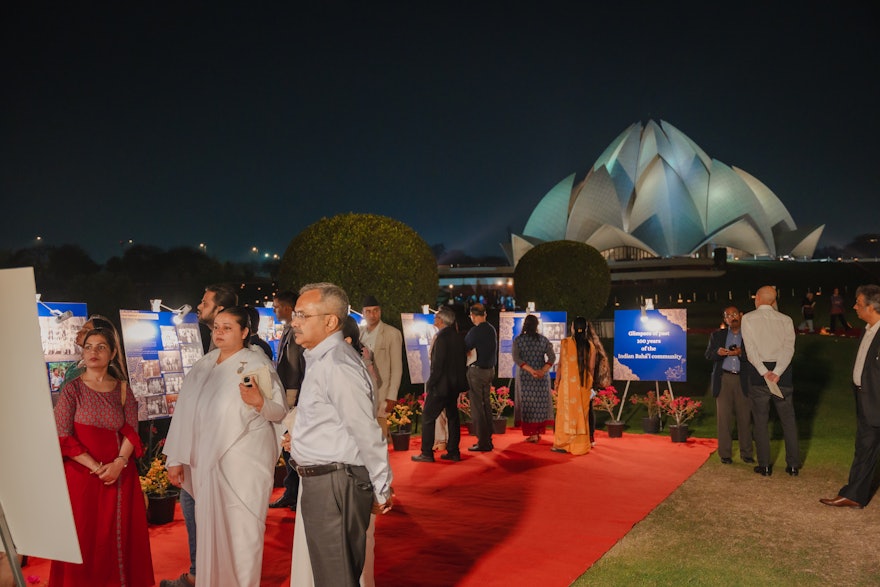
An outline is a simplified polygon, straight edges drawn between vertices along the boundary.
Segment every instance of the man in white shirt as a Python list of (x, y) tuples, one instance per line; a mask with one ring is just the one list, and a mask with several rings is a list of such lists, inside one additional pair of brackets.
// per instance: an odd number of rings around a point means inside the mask
[(291, 437), (290, 453), (301, 479), (300, 514), (303, 522), (316, 586), (356, 585), (364, 566), (366, 533), (374, 502), (377, 512), (385, 513), (392, 508), (391, 474), (386, 443), (375, 416), (370, 378), (360, 356), (342, 337), (341, 328), (349, 310), (348, 295), (339, 287), (328, 283), (308, 284), (301, 289), (292, 318), (292, 328), (296, 342), (305, 348), (306, 368)]
[(744, 348), (748, 361), (749, 398), (751, 403), (754, 422), (754, 436), (757, 452), (758, 465), (754, 469), (755, 473), (765, 476), (771, 475), (769, 422), (770, 402), (774, 405), (783, 429), (786, 457), (786, 472), (792, 476), (797, 476), (801, 467), (793, 398), (793, 381), (791, 363), (794, 352), (796, 336), (794, 324), (790, 317), (777, 311), (776, 306), (777, 292), (773, 286), (762, 286), (755, 295), (755, 310), (744, 315), (740, 321)]
[(828, 506), (862, 509), (871, 498), (871, 487), (880, 454), (880, 335), (880, 285), (864, 285), (857, 288), (854, 308), (859, 318), (867, 324), (855, 358), (852, 379), (856, 402), (857, 429), (855, 443), (855, 451), (848, 482), (838, 493), (835, 498), (824, 498), (819, 501)]

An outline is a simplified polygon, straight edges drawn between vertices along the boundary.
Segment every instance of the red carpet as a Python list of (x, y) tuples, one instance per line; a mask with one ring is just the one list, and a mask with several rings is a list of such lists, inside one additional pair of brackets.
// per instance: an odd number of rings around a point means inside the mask
[[(391, 453), (397, 504), (392, 512), (377, 519), (376, 585), (464, 586), (569, 585), (704, 463), (716, 447), (715, 439), (691, 439), (685, 444), (673, 444), (668, 437), (624, 433), (624, 438), (610, 439), (600, 430), (597, 434), (597, 445), (588, 455), (577, 457), (549, 452), (551, 434), (539, 445), (526, 444), (519, 430), (508, 430), (507, 435), (494, 437), (496, 449), (493, 453), (467, 453), (474, 437), (462, 435), (463, 462), (411, 463), (410, 456), (418, 452), (419, 439), (413, 440), (413, 451)], [(281, 587), (288, 585), (294, 513), (269, 509), (262, 586)], [(176, 577), (189, 566), (185, 528), (178, 508), (174, 523), (149, 527), (156, 580)], [(33, 558), (23, 573), (47, 581), (49, 562)]]

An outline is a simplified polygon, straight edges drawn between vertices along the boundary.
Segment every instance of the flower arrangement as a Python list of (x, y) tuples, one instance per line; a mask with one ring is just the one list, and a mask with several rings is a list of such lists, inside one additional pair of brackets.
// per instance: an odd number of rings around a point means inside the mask
[(682, 396), (675, 398), (667, 388), (658, 399), (660, 409), (668, 415), (674, 418), (677, 425), (681, 426), (690, 420), (695, 417), (702, 405), (702, 402), (696, 401), (689, 397)]
[(617, 394), (617, 390), (612, 386), (607, 387), (598, 391), (592, 401), (593, 407), (606, 411), (610, 416), (612, 421), (616, 422), (620, 420), (614, 415), (614, 408), (620, 404), (620, 399)]
[(514, 403), (512, 399), (510, 399), (510, 391), (508, 386), (498, 387), (499, 388), (490, 387), (490, 400), (493, 416), (496, 419), (504, 418), (503, 413), (507, 407), (513, 407)]
[(391, 432), (409, 432), (412, 423), (413, 409), (406, 403), (401, 400), (394, 407), (387, 417), (387, 421)]
[[(168, 475), (166, 465), (166, 458), (162, 451), (166, 438), (162, 438), (153, 446), (152, 450), (146, 451), (137, 462), (138, 470), (143, 472), (139, 477), (142, 491), (145, 495), (150, 496), (164, 497), (169, 491), (173, 491)], [(150, 434), (151, 438), (157, 431), (156, 427), (151, 427)]]
[(648, 418), (658, 418), (660, 414), (661, 406), (655, 391), (649, 391), (643, 396), (634, 395), (630, 400), (633, 405), (645, 405), (648, 413)]

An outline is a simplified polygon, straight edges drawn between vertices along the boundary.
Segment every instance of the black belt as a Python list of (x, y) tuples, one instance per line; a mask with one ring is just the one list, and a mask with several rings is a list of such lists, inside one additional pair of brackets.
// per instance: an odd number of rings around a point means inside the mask
[(735, 375), (738, 375), (739, 373), (739, 372), (727, 370), (728, 369), (722, 369), (724, 373)]
[(494, 369), (494, 366), (484, 367), (480, 366), (476, 364), (472, 364), (468, 366), (473, 368), (488, 369)]
[(308, 477), (324, 475), (335, 471), (344, 469), (350, 465), (343, 463), (330, 463), (330, 464), (307, 466), (301, 466), (297, 465), (294, 468), (300, 477)]

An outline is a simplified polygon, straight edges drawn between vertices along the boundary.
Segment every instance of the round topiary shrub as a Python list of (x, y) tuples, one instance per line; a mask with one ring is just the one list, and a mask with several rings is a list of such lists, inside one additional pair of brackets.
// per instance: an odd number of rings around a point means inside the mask
[(520, 260), (514, 271), (516, 297), (519, 305), (524, 306), (529, 301), (534, 301), (538, 310), (565, 310), (571, 319), (579, 315), (591, 320), (598, 316), (607, 303), (611, 288), (610, 270), (606, 261), (596, 249), (584, 243), (563, 240), (540, 244), (527, 252)]

